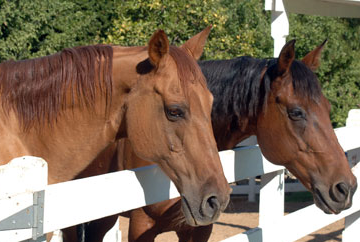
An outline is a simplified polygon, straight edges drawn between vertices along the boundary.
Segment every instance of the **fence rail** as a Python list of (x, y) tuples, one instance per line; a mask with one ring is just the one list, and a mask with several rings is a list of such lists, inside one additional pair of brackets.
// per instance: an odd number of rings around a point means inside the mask
[[(172, 183), (157, 166), (144, 167), (130, 171), (123, 171), (51, 185), (47, 185), (47, 163), (39, 158), (23, 157), (14, 160), (7, 165), (0, 167), (0, 242), (13, 242), (31, 239), (38, 241), (42, 240), (41, 234), (49, 232), (114, 214), (172, 198), (177, 197), (178, 193)], [(352, 241), (352, 234), (355, 230), (355, 224), (359, 230), (360, 191), (355, 193), (353, 207), (337, 215), (327, 215), (313, 205), (290, 214), (284, 217), (284, 167), (271, 164), (265, 159), (257, 146), (250, 146), (227, 151), (219, 152), (225, 175), (229, 182), (233, 182), (247, 178), (261, 175), (259, 215), (259, 227), (225, 240), (226, 242), (233, 241), (273, 241), (293, 241), (306, 235), (341, 218), (346, 217), (346, 229), (343, 237), (343, 241)], [(339, 141), (349, 157), (350, 162), (353, 166), (360, 158), (360, 140), (355, 138), (360, 137), (360, 128), (352, 127), (345, 127), (336, 130)], [(44, 204), (35, 200), (34, 194), (40, 193), (44, 194)], [(359, 168), (354, 168), (354, 174), (359, 178)], [(38, 215), (43, 210), (43, 217)], [(30, 220), (24, 224), (20, 222)], [(311, 216), (311, 220), (305, 219)]]

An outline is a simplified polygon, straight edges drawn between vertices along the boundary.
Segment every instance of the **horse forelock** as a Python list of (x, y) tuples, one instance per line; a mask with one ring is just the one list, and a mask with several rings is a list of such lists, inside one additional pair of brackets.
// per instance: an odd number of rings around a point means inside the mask
[(315, 74), (301, 61), (295, 60), (292, 64), (290, 68), (291, 73), (293, 82), (293, 86), (295, 94), (295, 95), (304, 97), (311, 101), (315, 102), (319, 102), (321, 94), (321, 87), (319, 82)]
[[(303, 62), (298, 60), (294, 60), (291, 65), (290, 68), (291, 81), (295, 96), (299, 97), (303, 100), (310, 102), (318, 103), (320, 99), (321, 95), (321, 87), (319, 82), (316, 76)], [(267, 99), (271, 86), (271, 82), (275, 81), (277, 62), (278, 58), (273, 58), (268, 60), (268, 67), (262, 79), (263, 84), (264, 96), (263, 107), (263, 111), (266, 111), (266, 107)]]
[(195, 59), (191, 56), (184, 50), (178, 47), (174, 46), (170, 46), (170, 50), (169, 53), (172, 58), (173, 58), (175, 62), (177, 67), (177, 71), (180, 82), (186, 96), (188, 93), (189, 85), (190, 83), (194, 84), (198, 82), (204, 87), (206, 87), (206, 81), (199, 66)]
[(105, 95), (107, 107), (111, 101), (112, 85), (112, 59), (113, 51), (111, 46), (103, 45), (95, 45), (81, 47), (69, 48), (52, 55), (34, 59), (15, 61), (7, 61), (0, 64), (0, 89), (2, 108), (8, 111), (13, 110), (17, 115), (20, 122), (25, 129), (29, 128), (35, 122), (43, 123), (47, 122), (50, 124), (55, 121), (60, 113), (68, 104), (66, 102), (68, 90), (70, 90), (70, 100), (72, 107), (76, 101), (81, 105), (92, 107), (94, 104), (96, 95)]

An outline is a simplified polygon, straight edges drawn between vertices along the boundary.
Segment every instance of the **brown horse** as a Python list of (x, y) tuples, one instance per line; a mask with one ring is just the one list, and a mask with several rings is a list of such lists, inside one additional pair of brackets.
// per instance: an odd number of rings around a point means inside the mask
[(223, 173), (211, 125), (211, 116), (212, 96), (207, 88), (205, 79), (196, 61), (202, 53), (210, 28), (207, 28), (180, 47), (170, 46), (167, 36), (161, 30), (154, 33), (147, 47), (126, 47), (102, 45), (72, 48), (53, 55), (31, 60), (9, 61), (0, 64), (0, 145), (0, 165), (5, 164), (15, 157), (27, 155), (42, 157), (48, 162), (49, 172), (49, 184), (71, 180), (84, 170), (103, 150), (120, 138), (127, 137), (130, 141), (135, 154), (145, 160), (156, 162), (175, 184), (182, 198), (182, 210), (189, 225), (206, 225), (215, 221), (228, 204), (230, 188)]
[[(256, 59), (249, 57), (242, 57), (230, 60), (201, 62), (200, 66), (207, 80), (209, 88), (214, 96), (212, 115), (213, 129), (219, 150), (231, 149), (242, 140), (252, 135), (256, 135), (263, 154), (270, 161), (276, 164), (285, 166), (313, 193), (315, 204), (326, 213), (337, 213), (351, 206), (353, 194), (357, 186), (357, 182), (349, 167), (346, 157), (336, 138), (329, 118), (330, 106), (328, 101), (323, 95), (318, 81), (313, 71), (317, 69), (320, 64), (320, 56), (325, 42), (309, 53), (300, 61), (294, 59), (294, 47), (295, 41), (289, 41), (282, 50), (278, 59)], [(177, 198), (130, 211), (129, 241), (153, 241), (158, 234), (169, 231), (176, 231), (180, 241), (208, 241), (213, 225), (193, 227), (182, 222), (184, 217), (179, 213), (180, 205)], [(119, 162), (121, 168), (128, 169), (149, 164), (136, 156), (131, 147), (131, 143), (127, 140), (121, 140), (117, 148), (119, 152), (114, 157), (115, 162)], [(99, 241), (108, 228), (99, 228), (100, 221), (94, 221), (87, 226), (86, 233), (86, 242), (93, 241)], [(107, 220), (109, 228), (116, 218), (109, 217)], [(110, 160), (105, 155), (102, 160)], [(103, 220), (102, 225), (106, 224)]]

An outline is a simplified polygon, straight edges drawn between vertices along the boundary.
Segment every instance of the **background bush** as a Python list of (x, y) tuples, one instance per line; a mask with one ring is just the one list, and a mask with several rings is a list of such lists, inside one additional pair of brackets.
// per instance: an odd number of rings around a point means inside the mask
[[(0, 40), (0, 61), (11, 59), (22, 59), (36, 57), (51, 54), (67, 47), (99, 43), (107, 43), (125, 45), (146, 45), (150, 37), (155, 30), (161, 28), (165, 30), (173, 44), (180, 44), (209, 25), (213, 24), (213, 29), (209, 37), (202, 59), (222, 59), (245, 55), (249, 55), (261, 58), (271, 57), (273, 52), (273, 42), (270, 36), (270, 13), (264, 10), (264, 0), (258, 0), (163, 0), (141, 1), (135, 0), (91, 1), (79, 0), (50, 0), (46, 1), (34, 0), (11, 1), (7, 0), (0, 0), (0, 23), (1, 27)], [(296, 38), (296, 55), (299, 60), (308, 52), (320, 44), (325, 39), (329, 39), (323, 53), (322, 63), (317, 73), (322, 85), (324, 94), (330, 101), (332, 105), (331, 119), (334, 127), (343, 126), (349, 109), (360, 107), (360, 23), (359, 19), (347, 19), (289, 14), (290, 32), (288, 40)]]

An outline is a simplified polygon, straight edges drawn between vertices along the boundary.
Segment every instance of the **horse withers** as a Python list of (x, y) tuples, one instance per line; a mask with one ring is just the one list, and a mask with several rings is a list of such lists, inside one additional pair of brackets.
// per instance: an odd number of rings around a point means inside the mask
[(193, 225), (206, 225), (215, 221), (228, 204), (230, 188), (223, 173), (211, 125), (211, 116), (212, 96), (206, 86), (205, 79), (196, 61), (202, 53), (210, 28), (208, 28), (193, 37), (180, 47), (170, 46), (166, 34), (161, 30), (154, 33), (147, 47), (126, 47), (103, 45), (70, 48), (53, 55), (35, 59), (18, 61), (8, 61), (0, 64), (0, 146), (0, 165), (5, 164), (15, 157), (27, 155), (42, 157), (48, 162), (49, 172), (49, 184), (71, 180), (87, 168), (103, 150), (120, 138), (127, 137), (131, 143), (136, 155), (145, 160), (156, 162), (173, 181), (182, 197), (182, 210), (188, 224)]

